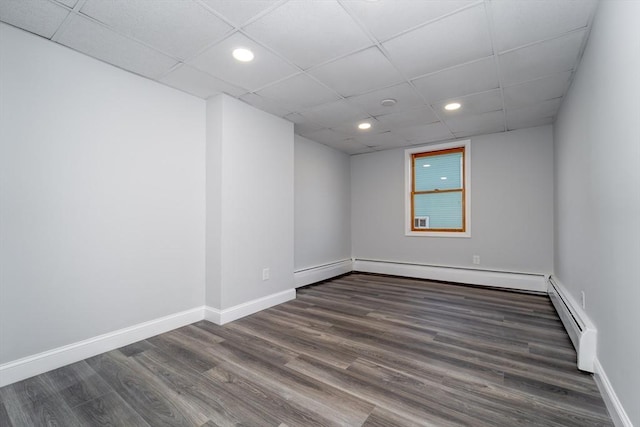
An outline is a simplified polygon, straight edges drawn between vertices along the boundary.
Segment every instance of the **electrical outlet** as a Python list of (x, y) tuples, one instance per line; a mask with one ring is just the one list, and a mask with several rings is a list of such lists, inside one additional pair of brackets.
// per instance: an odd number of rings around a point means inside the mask
[(475, 265), (479, 265), (480, 263), (480, 256), (478, 255), (473, 255), (473, 264)]
[(586, 308), (585, 303), (585, 293), (583, 290), (581, 293), (581, 305), (584, 310)]
[(269, 280), (270, 276), (270, 272), (269, 268), (264, 268), (262, 272), (262, 280), (265, 281)]

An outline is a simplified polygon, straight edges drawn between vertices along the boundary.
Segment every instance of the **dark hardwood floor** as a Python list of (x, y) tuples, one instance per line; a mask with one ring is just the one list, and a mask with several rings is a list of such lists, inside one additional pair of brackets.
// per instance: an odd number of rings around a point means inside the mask
[(547, 296), (543, 296), (385, 276), (353, 274), (299, 290), (297, 299), (220, 327), (205, 320), (41, 375), (0, 389), (0, 426), (289, 426), (493, 426), (608, 426), (612, 424), (592, 377), (576, 369), (576, 354)]

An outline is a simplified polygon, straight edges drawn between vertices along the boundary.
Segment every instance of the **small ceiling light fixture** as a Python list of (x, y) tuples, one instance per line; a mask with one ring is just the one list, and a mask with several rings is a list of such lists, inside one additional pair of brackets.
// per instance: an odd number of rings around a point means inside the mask
[(244, 48), (236, 48), (232, 53), (233, 57), (237, 60), (243, 62), (249, 62), (253, 60), (254, 59), (254, 55), (252, 51), (248, 49)]
[(383, 99), (380, 103), (381, 105), (385, 107), (389, 107), (394, 106), (397, 102), (397, 100), (390, 98), (386, 99)]
[(453, 111), (458, 110), (461, 106), (461, 104), (457, 102), (453, 102), (446, 105), (444, 106), (445, 110), (449, 111)]
[(358, 128), (361, 130), (367, 130), (371, 128), (371, 123), (367, 122), (363, 122), (358, 124)]
[(446, 178), (448, 177), (442, 177), (439, 179), (444, 180), (448, 179)]
[(429, 167), (432, 165), (428, 164), (424, 164), (423, 167), (426, 167), (424, 168)]

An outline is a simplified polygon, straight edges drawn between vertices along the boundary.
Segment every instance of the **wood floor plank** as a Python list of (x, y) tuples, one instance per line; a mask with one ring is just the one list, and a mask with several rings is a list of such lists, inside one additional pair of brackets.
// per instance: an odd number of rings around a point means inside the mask
[[(288, 400), (279, 394), (274, 393), (269, 387), (265, 387), (259, 380), (253, 379), (242, 371), (237, 370), (233, 365), (225, 365), (214, 368), (206, 373), (207, 377), (220, 383), (233, 394), (249, 404), (262, 414), (266, 414), (270, 419), (274, 420), (274, 425), (283, 423), (293, 426), (332, 426), (341, 425), (327, 418), (321, 413), (299, 404), (294, 400)], [(266, 417), (262, 416), (262, 421), (266, 422)]]
[(44, 377), (48, 379), (55, 389), (55, 390), (65, 401), (72, 408), (111, 392), (114, 391), (84, 360), (46, 373)]
[(120, 395), (113, 391), (77, 406), (72, 409), (83, 425), (88, 426), (111, 426), (134, 427), (152, 427), (146, 421), (123, 400)]
[(362, 425), (362, 427), (420, 427), (422, 424), (414, 422), (404, 417), (400, 414), (377, 407), (376, 407), (367, 419)]
[(5, 405), (9, 417), (14, 426), (42, 426), (46, 425), (71, 426), (81, 426), (80, 422), (61, 396), (57, 394), (48, 380), (43, 376), (36, 376), (0, 389), (0, 397)]
[(282, 365), (275, 364), (269, 359), (246, 353), (242, 347), (237, 347), (232, 343), (227, 341), (217, 346), (208, 350), (216, 353), (224, 362), (222, 366), (243, 374), (248, 377), (257, 377), (261, 378), (262, 385), (268, 388), (271, 392), (310, 410), (326, 417), (333, 423), (341, 425), (360, 425), (368, 416), (373, 409), (375, 405), (369, 403), (315, 379)]
[(141, 369), (120, 352), (116, 350), (88, 359), (87, 363), (108, 382), (111, 387), (147, 422), (153, 426), (191, 426), (205, 421), (200, 413), (195, 412), (181, 399), (179, 395), (166, 387), (158, 380)]
[(12, 427), (13, 425), (6, 409), (4, 401), (0, 398), (0, 426)]
[(142, 340), (124, 347), (119, 348), (119, 351), (126, 356), (129, 357), (142, 352), (146, 350), (154, 348), (154, 346), (146, 340)]
[[(288, 363), (288, 367), (338, 389), (390, 411), (401, 413), (414, 422), (424, 425), (433, 425), (450, 426), (461, 425), (454, 419), (447, 419), (443, 413), (427, 406), (424, 401), (420, 401), (413, 396), (395, 393), (391, 390), (389, 385), (384, 386), (369, 379), (365, 379), (348, 371), (344, 371), (313, 358), (302, 354), (300, 357)], [(466, 418), (465, 414), (461, 413), (459, 418)]]
[(0, 426), (90, 425), (153, 426), (264, 426), (283, 427), (306, 426), (392, 427), (396, 426), (589, 427), (613, 425), (592, 376), (576, 369), (576, 353), (547, 295), (389, 276), (354, 273), (298, 289), (296, 299), (221, 326), (201, 321), (0, 389)]
[(217, 381), (213, 381), (207, 376), (207, 372), (202, 373), (180, 364), (180, 360), (158, 350), (145, 352), (135, 356), (137, 362), (151, 373), (170, 390), (191, 407), (192, 412), (198, 413), (203, 419), (202, 423), (209, 421), (221, 426), (252, 425), (259, 425), (263, 423), (267, 425), (274, 425), (278, 423), (268, 415), (260, 412), (243, 399), (235, 395), (223, 384)]

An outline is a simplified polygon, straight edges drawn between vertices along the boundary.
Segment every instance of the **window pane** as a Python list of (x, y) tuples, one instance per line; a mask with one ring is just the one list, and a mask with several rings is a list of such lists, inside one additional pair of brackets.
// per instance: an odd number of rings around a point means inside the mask
[(414, 217), (419, 218), (428, 217), (429, 229), (462, 229), (462, 192), (448, 192), (446, 193), (438, 193), (420, 194), (414, 195)]
[(451, 189), (457, 189), (462, 188), (462, 152), (422, 157), (416, 157), (414, 161), (415, 163), (414, 171), (415, 175), (415, 191), (427, 191)]

